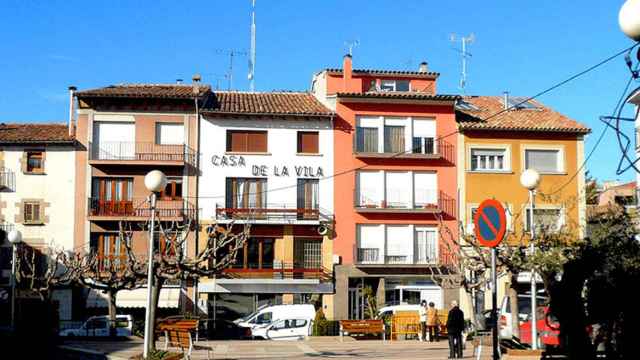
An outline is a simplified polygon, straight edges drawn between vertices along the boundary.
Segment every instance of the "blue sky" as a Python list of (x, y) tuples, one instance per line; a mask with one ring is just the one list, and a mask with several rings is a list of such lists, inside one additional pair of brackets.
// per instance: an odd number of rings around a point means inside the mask
[[(622, 1), (582, 1), (578, 7), (573, 2), (546, 0), (523, 2), (494, 0), (445, 2), (408, 0), (331, 1), (257, 0), (257, 47), (256, 90), (308, 90), (312, 73), (326, 67), (340, 67), (342, 55), (346, 52), (345, 41), (359, 39), (360, 45), (354, 49), (354, 68), (415, 69), (422, 60), (428, 61), (430, 69), (440, 72), (438, 92), (457, 94), (461, 59), (448, 37), (452, 32), (459, 35), (476, 34), (476, 41), (470, 48), (472, 58), (469, 64), (467, 94), (498, 95), (507, 89), (514, 95), (531, 95), (632, 44), (618, 29), (617, 14)], [(204, 81), (225, 88), (228, 57), (218, 52), (225, 49), (249, 50), (250, 0), (168, 1), (36, 1), (4, 0), (0, 5), (0, 40), (0, 122), (27, 122), (64, 121), (67, 117), (67, 86), (75, 85), (82, 89), (124, 82), (172, 82), (179, 77), (188, 81), (195, 72), (202, 74)], [(539, 99), (569, 116), (590, 126), (594, 131), (587, 141), (586, 150), (590, 150), (602, 128), (597, 116), (610, 114), (629, 76), (622, 57)], [(589, 171), (600, 179), (632, 179), (634, 174), (614, 175), (619, 152), (611, 131), (588, 164)], [(247, 58), (240, 56), (235, 60), (234, 89), (247, 90)]]

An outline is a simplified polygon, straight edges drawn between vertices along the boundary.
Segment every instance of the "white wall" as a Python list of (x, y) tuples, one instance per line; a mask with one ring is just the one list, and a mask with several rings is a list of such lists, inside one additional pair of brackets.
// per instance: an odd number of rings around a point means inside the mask
[[(299, 120), (237, 118), (213, 119), (201, 118), (201, 176), (199, 186), (200, 206), (202, 210), (202, 220), (206, 221), (214, 218), (216, 204), (223, 208), (225, 203), (225, 178), (230, 177), (255, 177), (252, 170), (252, 166), (265, 166), (267, 174), (267, 203), (295, 206), (297, 199), (297, 181), (296, 166), (310, 167), (314, 173), (321, 167), (323, 176), (302, 177), (319, 179), (319, 207), (322, 212), (333, 214), (333, 181), (330, 177), (333, 173), (333, 136), (331, 120)], [(252, 154), (242, 155), (246, 166), (213, 165), (212, 159), (214, 155), (220, 157), (224, 156), (226, 151), (226, 130), (234, 129), (268, 130), (268, 154)], [(297, 155), (297, 134), (299, 130), (319, 132), (319, 155)], [(286, 165), (289, 176), (276, 176), (275, 167), (280, 175)]]
[[(46, 245), (72, 250), (74, 242), (74, 213), (76, 204), (74, 204), (75, 184), (75, 152), (73, 146), (50, 146), (46, 147), (44, 175), (29, 175), (22, 172), (20, 160), (23, 155), (24, 147), (8, 147), (4, 146), (3, 153), (4, 167), (11, 170), (15, 175), (15, 185), (13, 191), (6, 191), (0, 192), (0, 201), (5, 203), (5, 207), (0, 210), (5, 222), (12, 224), (22, 233), (23, 239), (38, 238), (43, 239)], [(31, 225), (15, 224), (15, 216), (19, 209), (17, 205), (24, 199), (41, 199), (50, 205), (45, 208), (45, 215), (49, 217), (48, 223), (41, 225)], [(39, 149), (42, 147), (29, 147), (26, 149)]]

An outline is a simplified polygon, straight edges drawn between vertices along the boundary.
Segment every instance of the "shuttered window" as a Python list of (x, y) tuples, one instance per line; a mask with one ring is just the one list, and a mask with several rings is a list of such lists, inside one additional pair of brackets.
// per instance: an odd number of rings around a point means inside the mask
[(525, 153), (526, 169), (534, 169), (541, 173), (550, 172), (562, 172), (560, 152), (559, 150), (526, 150)]
[(41, 204), (38, 202), (24, 202), (23, 207), (23, 220), (25, 224), (31, 224), (42, 223), (42, 219), (40, 217), (40, 208)]
[(267, 131), (257, 131), (235, 130), (227, 130), (227, 138), (226, 151), (235, 152), (267, 152)]
[(306, 153), (315, 154), (319, 153), (319, 132), (313, 132), (299, 131), (297, 134), (297, 153)]

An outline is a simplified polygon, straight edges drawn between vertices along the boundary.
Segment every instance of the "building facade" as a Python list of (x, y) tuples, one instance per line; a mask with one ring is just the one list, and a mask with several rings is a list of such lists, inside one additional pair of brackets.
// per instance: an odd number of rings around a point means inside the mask
[[(148, 247), (148, 235), (144, 225), (151, 215), (148, 191), (144, 184), (144, 176), (151, 170), (161, 170), (167, 175), (168, 183), (164, 192), (159, 195), (157, 203), (158, 220), (167, 223), (172, 222), (198, 224), (196, 189), (198, 159), (196, 152), (198, 135), (197, 111), (209, 97), (210, 87), (200, 83), (196, 77), (193, 84), (170, 84), (118, 85), (76, 92), (77, 110), (76, 138), (82, 149), (74, 166), (76, 175), (75, 204), (75, 248), (97, 253), (105, 263), (124, 258), (126, 250), (118, 235), (120, 223), (132, 231), (131, 245), (132, 251), (145, 259)], [(194, 284), (174, 283), (165, 286), (160, 295), (160, 306), (191, 311), (196, 296)], [(121, 291), (116, 299), (119, 307), (144, 308), (146, 296), (144, 288), (132, 291)], [(107, 306), (99, 292), (91, 291), (87, 298), (87, 308)], [(197, 233), (193, 230), (188, 233), (188, 247), (183, 251), (194, 252)], [(156, 250), (168, 244), (158, 232), (154, 241)]]
[(364, 317), (366, 293), (374, 293), (378, 304), (418, 303), (422, 300), (433, 301), (439, 307), (458, 296), (457, 289), (442, 289), (438, 284), (441, 277), (449, 275), (455, 260), (455, 245), (458, 234), (456, 206), (457, 190), (456, 154), (457, 146), (455, 139), (456, 126), (454, 106), (457, 96), (436, 94), (436, 83), (438, 74), (427, 70), (424, 62), (417, 71), (353, 70), (351, 55), (346, 55), (341, 69), (326, 69), (313, 76), (312, 91), (321, 102), (336, 112), (334, 123), (335, 211), (336, 218), (334, 252), (336, 256), (334, 310), (328, 317), (339, 319), (355, 319)]
[[(529, 221), (529, 192), (520, 183), (520, 176), (524, 170), (533, 168), (541, 174), (541, 183), (536, 191), (534, 216), (537, 226), (543, 226), (551, 232), (563, 228), (583, 238), (586, 227), (586, 215), (584, 153), (584, 137), (591, 131), (587, 127), (532, 99), (504, 96), (466, 96), (457, 104), (457, 116), (460, 132), (457, 136), (458, 146), (458, 175), (460, 191), (460, 221), (466, 234), (473, 234), (473, 217), (478, 206), (484, 199), (496, 199), (502, 202), (507, 212), (507, 234), (505, 240), (512, 245), (522, 245), (528, 243)], [(478, 310), (490, 307), (490, 290), (482, 291), (475, 299)], [(502, 299), (510, 279), (505, 276), (499, 279), (498, 299)], [(465, 311), (472, 311), (466, 296), (462, 298)], [(522, 286), (528, 288), (528, 281), (525, 275)]]
[[(0, 289), (6, 296), (0, 297), (0, 326), (8, 325), (10, 310), (11, 254), (12, 248), (5, 235), (12, 230), (18, 230), (22, 235), (23, 245), (32, 248), (45, 256), (50, 251), (66, 250), (71, 252), (74, 248), (74, 217), (68, 215), (74, 212), (75, 166), (77, 145), (67, 125), (55, 124), (1, 124), (0, 129), (0, 255)], [(58, 317), (62, 320), (71, 320), (74, 306), (79, 304), (71, 288), (57, 288), (52, 293), (52, 298), (58, 309)], [(23, 313), (28, 312), (28, 302), (33, 299), (27, 292), (16, 291), (17, 305), (24, 306)]]
[(216, 279), (201, 279), (198, 288), (200, 296), (200, 309), (208, 313), (211, 320), (232, 320), (252, 312), (264, 304), (315, 303), (331, 310), (332, 304), (325, 295), (333, 293), (332, 273), (333, 235), (333, 169), (334, 150), (332, 121), (333, 113), (308, 93), (286, 92), (257, 93), (235, 92), (214, 92), (209, 106), (203, 109), (200, 124), (201, 141), (199, 151), (202, 159), (198, 195), (202, 210), (202, 230), (215, 223), (219, 226), (231, 226), (239, 232), (245, 225), (250, 227), (250, 237), (236, 256), (235, 263)]

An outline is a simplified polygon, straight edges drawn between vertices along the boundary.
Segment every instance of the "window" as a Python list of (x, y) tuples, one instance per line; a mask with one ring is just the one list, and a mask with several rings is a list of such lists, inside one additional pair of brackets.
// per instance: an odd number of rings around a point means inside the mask
[(406, 209), (410, 208), (419, 209), (426, 209), (438, 206), (438, 197), (437, 173), (431, 172), (389, 171), (358, 171), (356, 179), (356, 207), (365, 208), (373, 208)]
[(405, 150), (405, 130), (404, 126), (398, 126), (384, 125), (384, 153), (403, 153)]
[(259, 315), (255, 318), (254, 323), (259, 324), (270, 324), (272, 320), (272, 313), (270, 312), (266, 312)]
[(26, 173), (44, 173), (44, 156), (42, 151), (30, 151), (26, 153)]
[(267, 131), (257, 131), (235, 130), (227, 130), (226, 151), (233, 152), (255, 152), (266, 153), (268, 150)]
[(437, 230), (433, 228), (415, 228), (415, 242), (416, 242), (414, 258), (415, 263), (422, 264), (430, 264), (437, 263)]
[(268, 205), (266, 203), (267, 189), (267, 179), (263, 178), (227, 178), (226, 183), (226, 200), (227, 208), (264, 208)]
[(41, 203), (39, 202), (25, 201), (23, 204), (23, 224), (42, 224), (43, 220), (41, 217)]
[(117, 267), (121, 265), (124, 266), (126, 257), (126, 245), (118, 234), (110, 234), (106, 233), (104, 234), (92, 234), (90, 241), (91, 252), (97, 255), (100, 269), (110, 268), (112, 265)]
[(413, 153), (424, 154), (436, 154), (435, 143), (436, 127), (435, 120), (429, 119), (413, 119), (413, 128), (412, 151)]
[(184, 145), (184, 127), (182, 123), (156, 123), (156, 143), (163, 145)]
[(385, 261), (389, 264), (399, 264), (410, 263), (412, 252), (413, 254), (413, 238), (410, 226), (402, 225), (393, 225), (395, 226), (386, 225), (386, 252)]
[(182, 200), (182, 194), (183, 182), (181, 177), (167, 177), (167, 184), (164, 191), (159, 198), (162, 200)]
[(385, 196), (386, 203), (384, 204), (389, 208), (407, 208), (411, 207), (412, 194), (411, 193), (411, 187), (406, 186), (411, 183), (411, 172), (385, 172), (386, 183)]
[(385, 234), (384, 225), (357, 225), (358, 247), (358, 251), (357, 255), (359, 263), (378, 263), (382, 262), (384, 253)]
[[(297, 179), (297, 209), (316, 210), (319, 208), (319, 179)], [(308, 218), (312, 219), (318, 217), (316, 212), (305, 212), (307, 211), (298, 214), (298, 219), (303, 219)]]
[(356, 145), (356, 152), (362, 152), (367, 153), (378, 152), (378, 127), (365, 127), (359, 126), (356, 130), (356, 136), (357, 140)]
[(134, 213), (132, 194), (133, 192), (133, 179), (129, 178), (93, 178), (92, 183), (91, 214), (97, 216), (115, 216), (130, 215)]
[(438, 205), (437, 182), (437, 173), (420, 172), (416, 172), (413, 174), (414, 178), (414, 208), (424, 208), (435, 207)]
[(322, 240), (296, 238), (294, 241), (294, 268), (301, 269), (320, 269), (322, 266)]
[(299, 131), (297, 134), (297, 152), (300, 153), (315, 154), (319, 153), (319, 132), (313, 132)]
[(358, 180), (358, 194), (357, 205), (363, 207), (376, 208), (381, 207), (384, 199), (384, 173), (379, 171), (359, 171), (357, 175)]
[(380, 89), (383, 91), (410, 91), (410, 84), (409, 80), (381, 80)]
[(562, 171), (560, 151), (558, 150), (545, 150), (539, 149), (533, 150), (529, 149), (525, 151), (525, 169), (534, 169), (541, 173), (557, 173)]
[[(562, 209), (558, 208), (535, 208), (534, 211), (534, 222), (536, 225), (536, 231), (556, 232), (560, 230), (563, 224)], [(531, 227), (531, 219), (530, 215), (531, 213), (529, 207), (526, 210), (526, 216), (525, 223), (526, 231), (530, 231)]]
[(471, 171), (503, 171), (508, 169), (507, 166), (505, 157), (506, 153), (506, 149), (471, 149)]
[(268, 238), (248, 238), (243, 247), (238, 250), (236, 254), (236, 261), (233, 267), (247, 269), (274, 269), (274, 239)]

